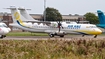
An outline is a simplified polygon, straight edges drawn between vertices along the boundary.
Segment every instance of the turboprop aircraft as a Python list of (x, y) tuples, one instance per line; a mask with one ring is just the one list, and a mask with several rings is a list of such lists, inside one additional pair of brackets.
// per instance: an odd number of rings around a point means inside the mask
[[(70, 34), (82, 34), (83, 36), (86, 35), (95, 35), (94, 38), (98, 37), (96, 36), (102, 33), (102, 32), (98, 27), (97, 29), (96, 25), (90, 24), (73, 24), (62, 22), (63, 23), (59, 22), (58, 23), (56, 22), (49, 22), (49, 24), (42, 24), (44, 23), (38, 24), (37, 22), (33, 24), (31, 23), (32, 24), (24, 23), (23, 20), (27, 20), (27, 18), (26, 17), (22, 17), (25, 15), (21, 15), (18, 10), (18, 9), (14, 7), (9, 7), (11, 8), (6, 8), (11, 10), (11, 14), (14, 22), (11, 24), (9, 25), (11, 26), (19, 28), (23, 30), (25, 30), (31, 32), (41, 32), (48, 33), (50, 37), (58, 36), (63, 37), (65, 36), (63, 35)], [(40, 22), (39, 20), (38, 22)]]
[(0, 23), (0, 38), (2, 38), (6, 37), (6, 33), (7, 34), (12, 30), (4, 23)]

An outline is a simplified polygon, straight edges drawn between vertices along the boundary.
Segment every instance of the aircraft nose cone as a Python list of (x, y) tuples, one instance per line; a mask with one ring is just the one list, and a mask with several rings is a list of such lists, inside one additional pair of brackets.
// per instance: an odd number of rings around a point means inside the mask
[(9, 29), (8, 27), (8, 31), (11, 31), (10, 27)]
[(3, 30), (4, 34), (4, 35), (10, 32), (8, 31), (10, 30), (5, 29)]
[(97, 34), (102, 34), (102, 32), (99, 28), (97, 31)]

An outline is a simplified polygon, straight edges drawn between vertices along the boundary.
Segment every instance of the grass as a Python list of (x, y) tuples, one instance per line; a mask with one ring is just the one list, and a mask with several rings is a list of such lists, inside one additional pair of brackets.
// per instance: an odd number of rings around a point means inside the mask
[(8, 36), (48, 36), (48, 34), (46, 33), (37, 33), (25, 32), (11, 32), (6, 35)]
[[(96, 37), (96, 40), (89, 39), (85, 39), (84, 41), (84, 37), (82, 40), (82, 38), (78, 40), (74, 38), (71, 38), (73, 39), (69, 41), (63, 40), (59, 40), (56, 38), (55, 40), (51, 40), (50, 38), (47, 40), (0, 40), (0, 59), (105, 59), (105, 39), (97, 39)], [(6, 35), (11, 36), (41, 36), (39, 35), (45, 36), (49, 34), (42, 33), (38, 33), (22, 32), (11, 32)]]
[(37, 41), (33, 40), (0, 40), (0, 59), (105, 59), (105, 42), (104, 38), (103, 40), (82, 40), (84, 39), (76, 40), (74, 39), (70, 41), (63, 40), (59, 40), (57, 39), (53, 40), (47, 39), (49, 40), (35, 40)]

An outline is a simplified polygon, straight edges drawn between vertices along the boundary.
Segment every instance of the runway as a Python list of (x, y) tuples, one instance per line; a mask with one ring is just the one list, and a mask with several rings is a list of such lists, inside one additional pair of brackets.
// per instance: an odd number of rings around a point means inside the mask
[(92, 36), (85, 35), (87, 36), (82, 37), (82, 35), (65, 35), (65, 37), (61, 38), (58, 36), (54, 36), (56, 37), (51, 38), (48, 36), (8, 36), (2, 39), (0, 39), (1, 40), (45, 40), (52, 39), (50, 40), (54, 39), (52, 40), (57, 39), (62, 39), (67, 40), (78, 39), (76, 40), (81, 39), (105, 39), (105, 36), (104, 35), (100, 35), (96, 37), (98, 38), (94, 38), (93, 34)]

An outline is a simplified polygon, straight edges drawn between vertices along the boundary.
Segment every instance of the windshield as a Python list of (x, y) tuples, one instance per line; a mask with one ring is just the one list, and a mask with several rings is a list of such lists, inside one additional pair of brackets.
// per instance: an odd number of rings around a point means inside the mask
[(9, 27), (5, 24), (0, 24), (0, 27), (4, 27), (8, 28)]
[(98, 28), (95, 26), (87, 26), (87, 28)]
[(9, 28), (8, 27), (6, 24), (3, 24), (3, 27)]

